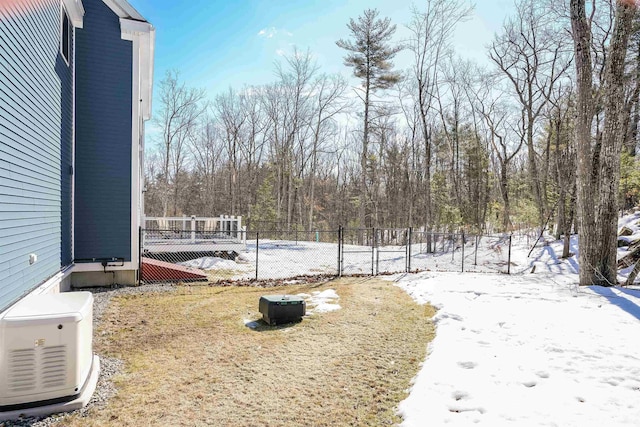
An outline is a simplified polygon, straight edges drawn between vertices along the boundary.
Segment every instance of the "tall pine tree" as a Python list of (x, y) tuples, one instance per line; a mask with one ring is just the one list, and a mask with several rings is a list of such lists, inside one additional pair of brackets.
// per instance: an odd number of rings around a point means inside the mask
[(367, 9), (357, 20), (351, 19), (347, 26), (351, 33), (351, 40), (337, 40), (336, 45), (350, 52), (344, 57), (344, 65), (354, 68), (354, 76), (361, 79), (362, 85), (361, 89), (362, 93), (361, 99), (364, 104), (364, 115), (361, 162), (359, 221), (361, 227), (367, 226), (367, 203), (368, 199), (367, 182), (367, 168), (370, 122), (370, 111), (372, 104), (371, 95), (377, 90), (389, 88), (400, 80), (400, 73), (392, 71), (393, 64), (391, 60), (403, 48), (399, 46), (393, 46), (390, 42), (397, 25), (391, 25), (390, 18), (378, 19), (379, 12), (375, 9)]

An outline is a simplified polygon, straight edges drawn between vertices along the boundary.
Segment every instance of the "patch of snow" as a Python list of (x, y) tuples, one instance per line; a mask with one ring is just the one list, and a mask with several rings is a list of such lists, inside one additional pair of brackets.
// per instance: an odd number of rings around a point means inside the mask
[(341, 306), (334, 301), (340, 298), (339, 297), (336, 291), (332, 289), (328, 289), (323, 291), (314, 291), (311, 295), (302, 293), (297, 295), (305, 299), (307, 306), (306, 314), (309, 315), (315, 313), (325, 313), (335, 311), (341, 309)]
[(618, 223), (619, 230), (625, 226), (630, 229), (636, 231), (640, 231), (640, 212), (636, 212), (629, 214), (619, 218)]
[(242, 267), (235, 262), (234, 261), (217, 257), (205, 257), (183, 262), (177, 264), (181, 265), (196, 268), (203, 270), (237, 270)]
[[(625, 227), (631, 230), (633, 234), (626, 236), (618, 236), (618, 242), (622, 242), (626, 245), (618, 248), (618, 258), (621, 258), (629, 253), (629, 245), (633, 244), (640, 240), (640, 212), (627, 215), (619, 219), (618, 235), (624, 226)], [(629, 274), (626, 272), (625, 276)]]
[(256, 320), (244, 319), (243, 322), (245, 326), (251, 329), (256, 329), (260, 324), (259, 325), (259, 321)]
[(313, 292), (313, 299), (318, 300), (334, 299), (338, 299), (339, 297), (336, 291), (332, 289), (326, 289), (328, 290), (321, 291), (317, 291)]
[(342, 307), (338, 304), (336, 304), (324, 302), (322, 303), (318, 303), (313, 310), (313, 312), (318, 313), (325, 313), (339, 310)]
[(245, 264), (247, 264), (251, 262), (251, 259), (245, 254), (247, 253), (240, 253), (236, 258), (236, 263)]

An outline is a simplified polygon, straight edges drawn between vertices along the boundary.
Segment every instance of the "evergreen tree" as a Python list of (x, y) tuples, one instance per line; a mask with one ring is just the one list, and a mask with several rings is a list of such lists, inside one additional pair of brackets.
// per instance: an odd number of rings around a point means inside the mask
[(277, 216), (275, 200), (273, 195), (274, 191), (274, 177), (272, 172), (266, 178), (259, 187), (257, 194), (257, 199), (251, 210), (250, 219), (251, 223), (257, 225), (257, 228), (264, 227), (268, 224), (272, 224), (274, 227), (277, 220)]
[(352, 40), (337, 40), (336, 45), (350, 52), (344, 57), (344, 65), (354, 68), (354, 76), (361, 79), (362, 85), (361, 89), (362, 93), (361, 98), (364, 104), (364, 115), (361, 164), (360, 197), (366, 203), (361, 203), (359, 209), (360, 226), (366, 226), (367, 176), (367, 168), (370, 122), (370, 111), (372, 104), (371, 95), (377, 90), (390, 88), (400, 80), (400, 73), (392, 71), (393, 64), (391, 60), (403, 48), (399, 46), (393, 46), (390, 41), (396, 29), (396, 25), (391, 25), (390, 18), (378, 19), (379, 12), (375, 9), (367, 9), (357, 20), (351, 19), (347, 26), (351, 33)]

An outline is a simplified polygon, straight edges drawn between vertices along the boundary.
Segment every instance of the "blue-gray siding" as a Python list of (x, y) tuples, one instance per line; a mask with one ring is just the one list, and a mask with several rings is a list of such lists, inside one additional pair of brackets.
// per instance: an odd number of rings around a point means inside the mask
[(84, 0), (85, 15), (83, 29), (76, 29), (76, 158), (75, 191), (75, 261), (118, 257), (131, 260), (131, 195), (132, 51), (132, 43), (121, 39), (121, 33), (118, 16), (100, 0)]
[[(16, 5), (0, 7), (0, 311), (71, 262), (71, 178), (69, 174), (72, 148), (72, 71), (59, 54), (60, 38), (60, 1), (46, 0), (28, 10)], [(38, 261), (32, 265), (28, 264), (31, 252), (38, 256)]]

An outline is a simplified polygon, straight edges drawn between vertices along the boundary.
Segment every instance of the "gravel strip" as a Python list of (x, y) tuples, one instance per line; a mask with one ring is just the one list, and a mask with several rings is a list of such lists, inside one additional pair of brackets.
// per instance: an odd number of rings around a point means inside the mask
[[(96, 389), (87, 406), (71, 413), (79, 414), (84, 417), (91, 409), (105, 406), (108, 400), (115, 395), (117, 391), (111, 379), (124, 371), (124, 364), (121, 360), (98, 354), (100, 358), (100, 373)], [(112, 297), (122, 295), (128, 295), (170, 291), (175, 289), (175, 285), (167, 284), (146, 284), (136, 287), (116, 287), (80, 289), (92, 292), (94, 297), (93, 318), (94, 332), (99, 325), (105, 310), (108, 306)], [(0, 422), (0, 427), (49, 427), (62, 419), (66, 414), (54, 414), (45, 418), (27, 417), (19, 420)]]

